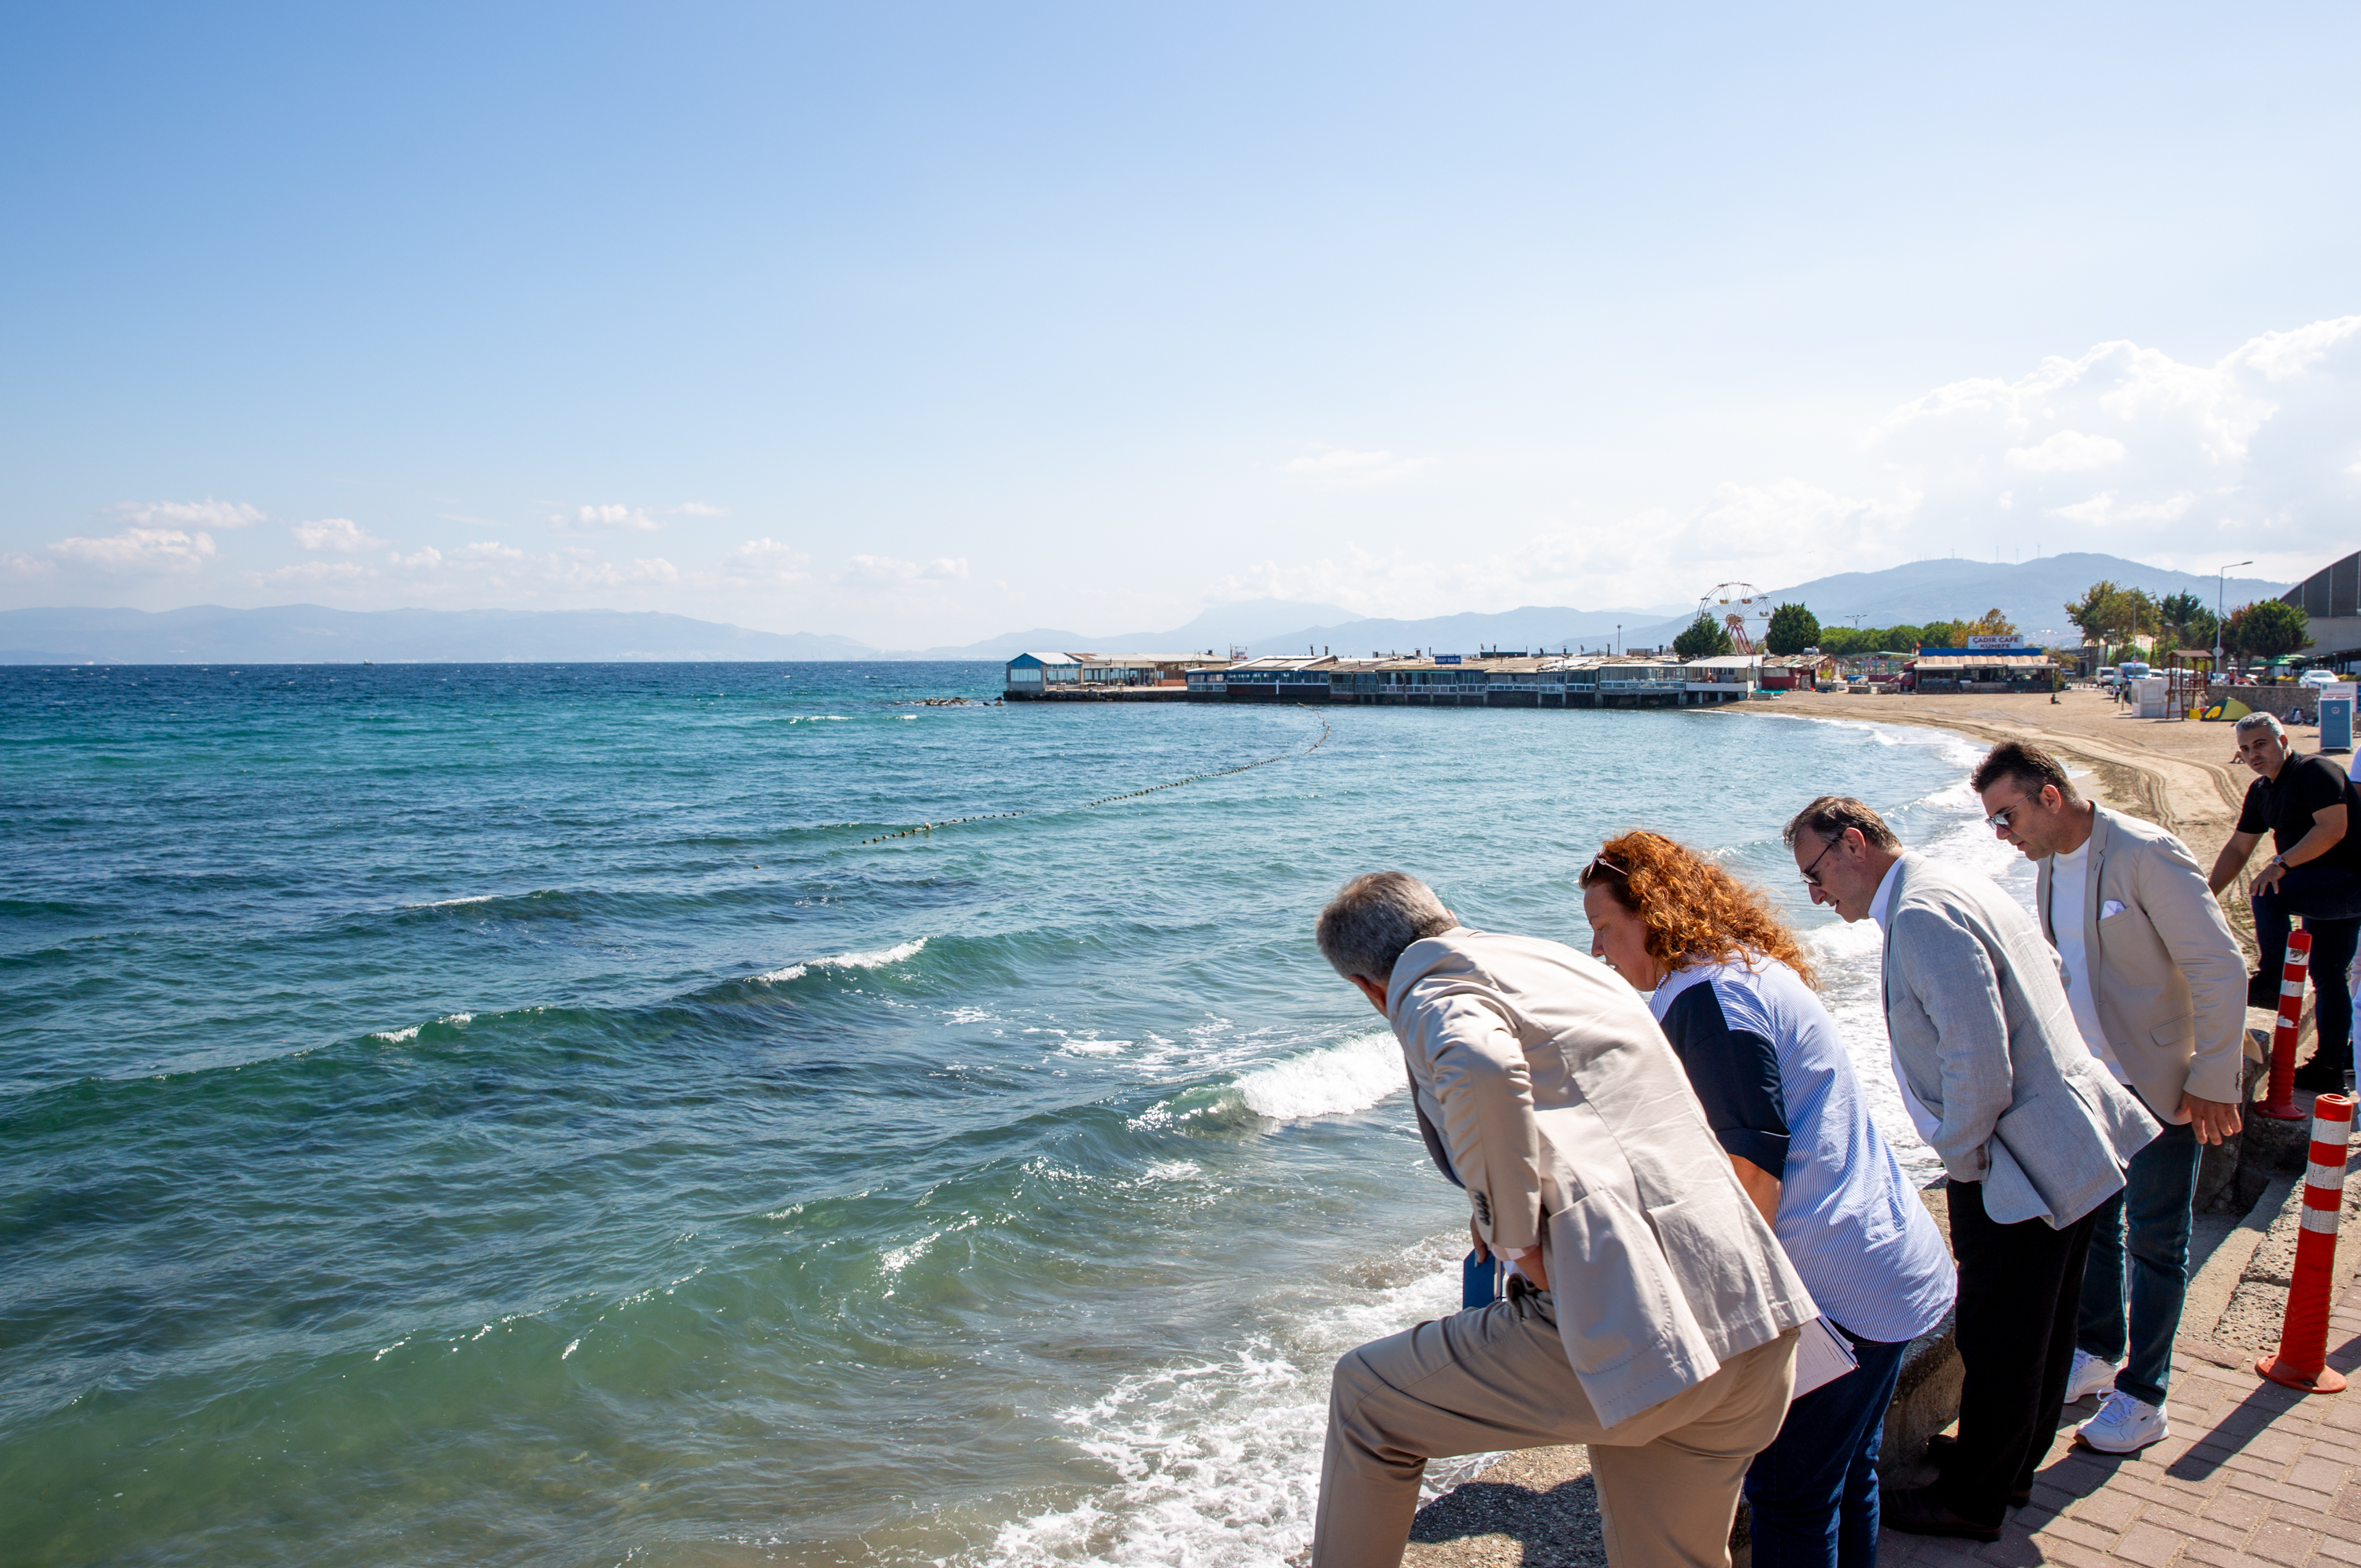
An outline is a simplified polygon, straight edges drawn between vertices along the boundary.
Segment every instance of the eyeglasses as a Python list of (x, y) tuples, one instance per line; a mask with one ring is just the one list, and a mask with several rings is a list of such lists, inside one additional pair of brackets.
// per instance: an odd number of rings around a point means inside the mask
[(1842, 833), (1831, 839), (1811, 863), (1802, 871), (1803, 880), (1809, 885), (1817, 888), (1823, 885), (1817, 872), (1818, 866), (1842, 839)]
[(2026, 806), (2037, 803), (2040, 792), (2020, 796), (2018, 801), (1989, 815), (1985, 818), (1987, 827), (1996, 830), (2010, 828), (2013, 814)]

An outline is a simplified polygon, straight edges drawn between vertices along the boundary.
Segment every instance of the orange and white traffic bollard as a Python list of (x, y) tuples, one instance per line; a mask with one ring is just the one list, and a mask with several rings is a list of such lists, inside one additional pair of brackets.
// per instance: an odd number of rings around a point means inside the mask
[(2278, 1016), (2274, 1031), (2267, 1099), (2250, 1107), (2256, 1114), (2280, 1121), (2301, 1121), (2303, 1112), (2293, 1103), (2293, 1078), (2300, 1021), (2312, 937), (2307, 929), (2290, 933), (2283, 967)]
[(2347, 1094), (2323, 1093), (2317, 1096), (2294, 1266), (2279, 1352), (2257, 1359), (2257, 1371), (2271, 1380), (2303, 1392), (2340, 1392), (2346, 1387), (2345, 1377), (2324, 1364), (2335, 1272), (2334, 1258), (2355, 1099)]

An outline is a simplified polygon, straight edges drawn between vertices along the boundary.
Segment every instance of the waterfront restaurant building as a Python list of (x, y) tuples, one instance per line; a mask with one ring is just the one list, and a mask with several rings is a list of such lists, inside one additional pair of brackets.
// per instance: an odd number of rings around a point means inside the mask
[(2020, 646), (2000, 648), (1921, 649), (1916, 658), (1905, 663), (1917, 692), (1994, 694), (2056, 691), (2058, 667), (2041, 649)]
[(1188, 671), (1228, 663), (1213, 654), (1136, 654), (1112, 655), (1055, 652), (1031, 652), (1019, 654), (1006, 663), (1005, 694), (1016, 697), (1090, 696), (1113, 691), (1161, 686), (1181, 691)]

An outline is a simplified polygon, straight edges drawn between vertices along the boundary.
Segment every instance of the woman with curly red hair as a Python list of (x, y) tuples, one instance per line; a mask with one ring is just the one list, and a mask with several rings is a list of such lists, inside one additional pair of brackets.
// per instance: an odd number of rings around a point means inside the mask
[(1943, 1239), (1872, 1121), (1835, 1021), (1814, 991), (1814, 967), (1768, 897), (1712, 859), (1656, 833), (1632, 830), (1608, 841), (1580, 876), (1594, 955), (1645, 993), (1740, 1180), (1771, 1224), (1828, 1323), (1852, 1347), (1858, 1368), (1795, 1398), (1777, 1439), (1752, 1463), (1746, 1480), (1756, 1568), (1872, 1568), (1880, 1524), (1875, 1464), (1887, 1409), (1908, 1342), (1935, 1327), (1953, 1302), (1956, 1277)]

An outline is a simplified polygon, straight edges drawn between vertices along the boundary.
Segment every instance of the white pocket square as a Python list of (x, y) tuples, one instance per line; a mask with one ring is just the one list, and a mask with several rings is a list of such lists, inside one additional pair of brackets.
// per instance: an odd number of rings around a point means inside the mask
[(2110, 899), (2103, 901), (2099, 915), (2101, 920), (2111, 918), (2125, 912), (2126, 905), (2120, 901)]

